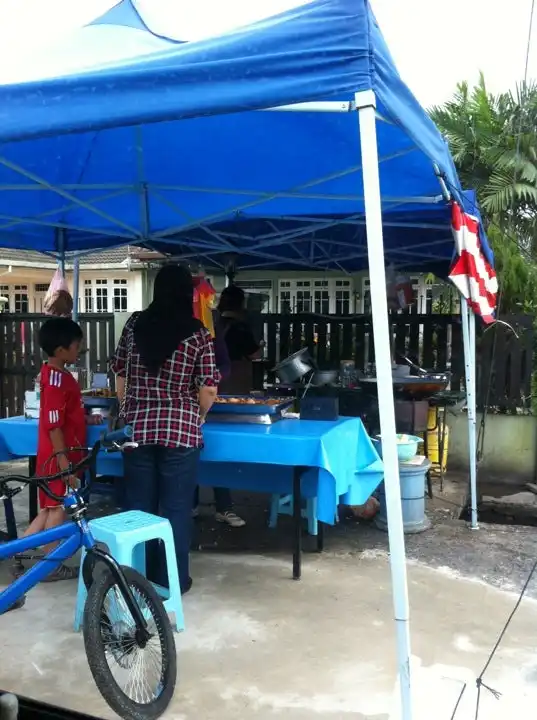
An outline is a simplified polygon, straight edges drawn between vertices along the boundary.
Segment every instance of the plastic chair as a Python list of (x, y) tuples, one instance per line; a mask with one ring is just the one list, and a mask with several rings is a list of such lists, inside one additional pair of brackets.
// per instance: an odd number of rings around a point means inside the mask
[[(274, 529), (277, 525), (279, 515), (293, 515), (293, 497), (291, 494), (282, 496), (278, 494), (272, 494), (269, 521), (269, 528)], [(308, 525), (308, 533), (313, 536), (317, 536), (318, 532), (317, 507), (317, 497), (306, 499), (301, 511), (302, 518), (307, 519)]]
[[(158, 585), (154, 586), (164, 600), (164, 607), (169, 614), (173, 613), (175, 617), (175, 630), (179, 632), (184, 630), (184, 616), (172, 528), (168, 520), (140, 511), (129, 511), (93, 520), (89, 524), (96, 541), (107, 546), (111, 554), (119, 564), (133, 568), (145, 576), (146, 570), (145, 543), (151, 540), (159, 540), (164, 542), (167, 567), (169, 590)], [(87, 593), (82, 574), (84, 556), (83, 554), (79, 574), (74, 626), (75, 633), (81, 628)]]

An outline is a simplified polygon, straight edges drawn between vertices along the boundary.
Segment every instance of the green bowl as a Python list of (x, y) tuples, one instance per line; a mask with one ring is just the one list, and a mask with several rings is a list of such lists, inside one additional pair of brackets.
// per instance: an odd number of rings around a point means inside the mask
[[(418, 445), (423, 442), (422, 438), (416, 436), (404, 434), (408, 441), (404, 442), (397, 442), (397, 448), (398, 458), (400, 462), (407, 462), (416, 456), (418, 452)], [(379, 437), (374, 440), (375, 448), (382, 458), (382, 447), (380, 437)], [(403, 434), (397, 434), (396, 436), (398, 439), (403, 437)]]

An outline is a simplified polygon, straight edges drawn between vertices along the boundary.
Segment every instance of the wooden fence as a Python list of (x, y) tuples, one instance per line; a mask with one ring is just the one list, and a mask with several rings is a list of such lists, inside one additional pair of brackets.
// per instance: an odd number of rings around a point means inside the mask
[[(268, 358), (272, 364), (307, 345), (320, 367), (338, 367), (341, 359), (353, 359), (360, 370), (365, 370), (375, 362), (371, 316), (334, 317), (309, 315), (268, 314), (261, 317)], [(500, 324), (485, 330), (478, 322), (477, 357), (477, 371), (478, 407), (486, 404), (503, 412), (512, 412), (531, 405), (531, 381), (534, 364), (533, 317), (521, 315), (502, 318), (510, 327)], [(448, 370), (452, 373), (451, 388), (457, 390), (464, 388), (464, 362), (461, 323), (458, 315), (391, 315), (395, 351), (410, 358), (420, 366), (429, 369)], [(24, 391), (31, 388), (43, 360), (38, 343), (39, 328), (47, 316), (33, 314), (25, 315), (0, 314), (0, 413), (2, 417), (21, 414), (23, 410)], [(79, 317), (89, 357), (84, 363), (93, 370), (105, 372), (116, 343), (113, 314), (92, 314)]]
[[(33, 314), (0, 314), (0, 412), (2, 417), (23, 414), (24, 390), (33, 389), (34, 381), (43, 361), (43, 356), (39, 347), (38, 337), (39, 329), (48, 316)], [(83, 330), (88, 354), (88, 358), (80, 361), (97, 371), (106, 372), (108, 359), (113, 351), (115, 343), (114, 332), (114, 314), (88, 314), (79, 316), (79, 322)]]
[[(502, 318), (513, 328), (500, 323), (487, 330), (478, 321), (477, 342), (477, 401), (480, 408), (486, 404), (502, 412), (513, 412), (518, 408), (531, 406), (531, 383), (534, 349), (533, 317), (521, 315)], [(264, 335), (269, 359), (274, 363), (305, 346), (309, 347), (319, 367), (338, 367), (340, 359), (353, 359), (360, 370), (364, 371), (375, 362), (372, 320), (371, 316), (354, 316), (335, 318), (325, 316), (287, 315), (264, 315)], [(395, 352), (408, 357), (419, 366), (429, 370), (450, 370), (452, 390), (464, 388), (464, 358), (461, 321), (459, 315), (402, 314), (390, 316)]]

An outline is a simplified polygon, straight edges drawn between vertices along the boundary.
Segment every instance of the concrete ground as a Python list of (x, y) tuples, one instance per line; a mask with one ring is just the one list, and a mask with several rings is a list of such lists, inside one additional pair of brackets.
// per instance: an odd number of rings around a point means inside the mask
[[(366, 720), (395, 720), (399, 718), (394, 628), (387, 537), (368, 523), (344, 522), (327, 532), (325, 554), (305, 553), (302, 582), (291, 581), (289, 521), (284, 517), (275, 533), (265, 530), (265, 502), (258, 495), (236, 498), (249, 523), (243, 530), (220, 529), (207, 517), (199, 523), (197, 541), (202, 550), (193, 554), (194, 588), (185, 599), (186, 633), (176, 637), (180, 669), (178, 689), (166, 718), (178, 720), (243, 718), (309, 720), (315, 717)], [(424, 534), (410, 537), (407, 543), (416, 720), (450, 720), (463, 685), (468, 685), (454, 719), (469, 720), (475, 718), (475, 681), (515, 603), (517, 594), (534, 562), (537, 549), (536, 529), (489, 526), (472, 533), (457, 518), (464, 486), (455, 479), (429, 509), (434, 528)], [(88, 671), (81, 637), (72, 633), (75, 582), (36, 587), (23, 609), (0, 617), (0, 688), (107, 718), (112, 716), (97, 692)], [(537, 692), (537, 579), (531, 586), (483, 680), (502, 694), (497, 701), (486, 689), (482, 693), (480, 718), (533, 717)], [(0, 585), (7, 582), (7, 567), (0, 565)], [(25, 511), (18, 502), (18, 517)]]

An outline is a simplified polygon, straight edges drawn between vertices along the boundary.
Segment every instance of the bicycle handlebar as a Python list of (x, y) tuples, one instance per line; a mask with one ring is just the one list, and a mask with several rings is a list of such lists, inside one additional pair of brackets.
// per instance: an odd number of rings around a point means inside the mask
[[(76, 474), (80, 470), (89, 465), (103, 447), (116, 445), (123, 440), (127, 440), (132, 437), (133, 431), (131, 426), (126, 425), (122, 428), (107, 433), (103, 433), (85, 457), (78, 463), (70, 468), (51, 475), (41, 476), (36, 476), (31, 478), (22, 476), (11, 476), (0, 479), (0, 485), (9, 482), (20, 482), (27, 485), (34, 483), (38, 485), (50, 498), (59, 502), (63, 502), (64, 496), (59, 496), (52, 492), (48, 486), (49, 482)], [(78, 450), (83, 448), (70, 448), (70, 450)]]
[(132, 426), (127, 425), (122, 428), (109, 432), (103, 435), (100, 440), (101, 444), (105, 444), (119, 442), (123, 440), (126, 440), (132, 437), (133, 431)]

